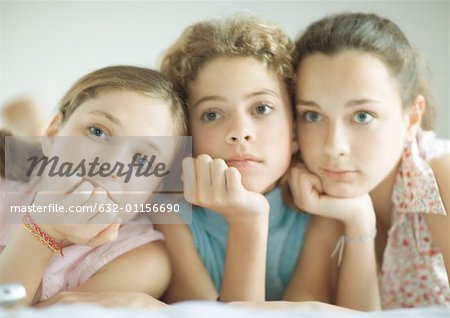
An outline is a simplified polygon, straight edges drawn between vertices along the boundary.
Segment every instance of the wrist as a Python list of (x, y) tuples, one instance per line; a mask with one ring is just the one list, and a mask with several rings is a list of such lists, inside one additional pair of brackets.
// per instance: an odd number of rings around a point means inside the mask
[(343, 221), (345, 228), (345, 235), (349, 237), (358, 237), (366, 235), (373, 232), (376, 227), (376, 220), (374, 211), (371, 209), (366, 211), (361, 210), (354, 214), (353, 217), (347, 220)]
[(224, 216), (229, 226), (249, 227), (250, 228), (266, 224), (268, 224), (269, 216), (269, 209), (265, 210), (256, 212), (242, 211), (238, 211), (230, 215)]
[(28, 232), (38, 241), (43, 245), (47, 247), (53, 251), (53, 252), (58, 254), (63, 255), (62, 248), (63, 250), (63, 240), (55, 237), (51, 235), (46, 232), (37, 224), (34, 221), (29, 213), (25, 213), (22, 218), (22, 224), (24, 229)]
[(54, 229), (53, 230), (52, 224), (36, 224), (44, 233), (50, 236), (56, 240), (60, 241), (64, 241), (64, 237), (60, 234)]
[(250, 231), (254, 229), (261, 229), (268, 228), (269, 218), (269, 213), (260, 213), (252, 215), (244, 215), (246, 214), (234, 216), (226, 219), (230, 230), (235, 229), (244, 229)]

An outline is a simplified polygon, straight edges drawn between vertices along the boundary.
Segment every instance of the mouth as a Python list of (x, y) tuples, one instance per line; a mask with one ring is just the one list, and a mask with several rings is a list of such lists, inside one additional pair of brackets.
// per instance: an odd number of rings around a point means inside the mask
[(257, 165), (263, 162), (264, 161), (259, 158), (251, 154), (239, 154), (226, 159), (225, 161), (229, 167), (235, 167), (239, 168), (252, 167)]
[(335, 169), (331, 169), (323, 168), (321, 170), (323, 171), (325, 175), (331, 179), (338, 181), (347, 181), (355, 177), (358, 171), (354, 170)]

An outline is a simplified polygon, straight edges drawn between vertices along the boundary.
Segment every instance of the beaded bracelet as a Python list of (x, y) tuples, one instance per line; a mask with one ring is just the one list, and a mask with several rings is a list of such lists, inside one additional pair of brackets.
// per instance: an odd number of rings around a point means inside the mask
[(345, 243), (362, 243), (367, 242), (374, 239), (376, 237), (377, 231), (375, 227), (372, 232), (367, 235), (359, 237), (353, 238), (343, 235), (339, 238), (335, 247), (332, 253), (331, 254), (331, 258), (333, 258), (337, 253), (338, 255), (338, 267), (341, 263), (345, 245)]
[(29, 213), (25, 213), (22, 219), (23, 225), (26, 230), (30, 233), (42, 244), (49, 248), (54, 253), (59, 254), (63, 257), (63, 242), (57, 240), (50, 236), (40, 229), (38, 225), (34, 223)]

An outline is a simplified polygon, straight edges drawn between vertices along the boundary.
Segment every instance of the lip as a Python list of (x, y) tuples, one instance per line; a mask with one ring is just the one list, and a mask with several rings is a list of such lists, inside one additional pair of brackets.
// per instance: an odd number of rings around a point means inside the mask
[(259, 164), (263, 162), (260, 158), (252, 154), (246, 153), (240, 153), (242, 154), (237, 154), (225, 160), (225, 161), (229, 167), (235, 167), (239, 168), (252, 167)]
[(339, 181), (347, 181), (355, 177), (358, 171), (354, 170), (336, 169), (322, 168), (322, 170), (325, 174), (328, 177), (334, 180)]

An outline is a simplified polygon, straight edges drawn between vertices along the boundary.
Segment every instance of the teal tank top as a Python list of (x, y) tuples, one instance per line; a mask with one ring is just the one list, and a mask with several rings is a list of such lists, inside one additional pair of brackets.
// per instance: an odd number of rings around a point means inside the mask
[[(265, 195), (270, 205), (266, 273), (266, 300), (280, 300), (289, 283), (295, 269), (303, 244), (304, 237), (309, 220), (310, 215), (291, 208), (284, 202), (281, 188), (276, 188)], [(192, 210), (192, 222), (189, 226), (192, 233), (196, 248), (218, 292), (220, 291), (224, 269), (228, 224), (223, 216), (207, 209), (196, 206)]]

